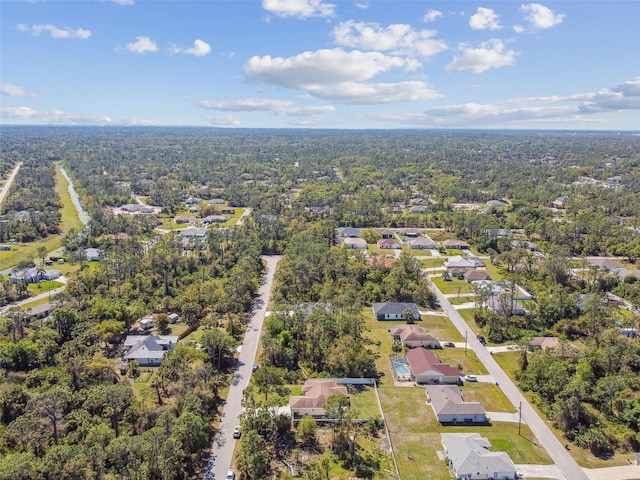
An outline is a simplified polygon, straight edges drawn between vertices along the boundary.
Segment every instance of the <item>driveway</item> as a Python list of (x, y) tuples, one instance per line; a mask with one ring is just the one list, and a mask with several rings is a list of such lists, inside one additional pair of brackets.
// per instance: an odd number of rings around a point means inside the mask
[(266, 310), (270, 298), (275, 270), (281, 256), (263, 256), (266, 266), (265, 273), (254, 306), (241, 347), (236, 370), (227, 397), (221, 418), (219, 428), (214, 437), (211, 455), (205, 480), (225, 478), (226, 474), (232, 463), (235, 445), (235, 440), (232, 436), (234, 426), (239, 425), (239, 417), (242, 412), (242, 398), (244, 389), (248, 385), (256, 355)]
[(510, 401), (516, 409), (521, 408), (523, 419), (557, 466), (561, 475), (559, 480), (585, 480), (589, 478), (564, 447), (522, 394), (509, 377), (495, 361), (488, 350), (478, 340), (464, 320), (433, 282), (430, 282), (433, 290), (436, 294), (443, 310), (461, 334), (467, 338), (468, 348), (472, 349)]

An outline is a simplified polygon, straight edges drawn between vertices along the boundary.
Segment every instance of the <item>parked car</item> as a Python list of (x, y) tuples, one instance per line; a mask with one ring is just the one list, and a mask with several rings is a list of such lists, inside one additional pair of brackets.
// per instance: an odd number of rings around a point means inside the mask
[(238, 425), (234, 427), (233, 434), (233, 438), (238, 439), (241, 437), (241, 429), (239, 425)]
[(229, 469), (226, 476), (226, 480), (235, 480), (236, 475), (234, 470), (233, 469)]
[(477, 382), (478, 380), (477, 376), (473, 375), (466, 375), (465, 379), (469, 382)]
[(444, 341), (443, 346), (448, 347), (453, 347), (456, 345), (452, 342), (445, 342)]
[(258, 370), (259, 369), (259, 365), (257, 364), (253, 364), (252, 371), (254, 372)]

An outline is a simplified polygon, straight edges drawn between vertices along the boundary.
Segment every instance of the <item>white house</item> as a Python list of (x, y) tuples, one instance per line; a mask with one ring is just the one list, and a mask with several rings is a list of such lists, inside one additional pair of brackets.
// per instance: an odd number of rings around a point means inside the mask
[(413, 319), (418, 320), (421, 318), (416, 303), (388, 302), (390, 303), (373, 303), (372, 308), (374, 315), (377, 320), (405, 320), (404, 316), (404, 312), (408, 309), (412, 311)]
[(441, 433), (441, 439), (449, 465), (455, 478), (459, 480), (512, 480), (517, 478), (516, 467), (506, 452), (489, 452), (490, 443), (487, 439), (482, 437), (477, 433)]
[(178, 340), (179, 336), (159, 336), (129, 335), (125, 340), (125, 354), (123, 358), (126, 361), (136, 360), (141, 365), (157, 366), (161, 364), (166, 353), (173, 350)]

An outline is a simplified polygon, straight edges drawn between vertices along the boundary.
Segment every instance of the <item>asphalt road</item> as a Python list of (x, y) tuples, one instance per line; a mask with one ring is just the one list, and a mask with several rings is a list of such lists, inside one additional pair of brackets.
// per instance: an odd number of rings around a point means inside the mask
[(0, 190), (0, 206), (2, 205), (5, 198), (19, 170), (23, 163), (17, 163), (12, 172), (7, 179), (7, 180), (3, 186)]
[(271, 292), (275, 271), (281, 256), (263, 256), (266, 266), (265, 274), (262, 281), (255, 304), (240, 351), (238, 364), (225, 404), (220, 422), (219, 429), (215, 435), (212, 446), (212, 452), (207, 473), (205, 479), (214, 479), (223, 480), (232, 463), (235, 445), (235, 440), (232, 436), (234, 426), (239, 425), (239, 417), (242, 411), (241, 402), (244, 390), (248, 384), (254, 363), (261, 334), (262, 327)]
[(435, 285), (431, 283), (432, 288), (436, 294), (443, 310), (462, 335), (467, 337), (468, 347), (472, 349), (499, 385), (502, 390), (517, 410), (521, 407), (522, 417), (536, 437), (538, 441), (547, 452), (554, 462), (565, 480), (585, 480), (589, 478), (533, 408), (515, 385), (493, 358), (488, 350), (477, 339), (464, 320)]

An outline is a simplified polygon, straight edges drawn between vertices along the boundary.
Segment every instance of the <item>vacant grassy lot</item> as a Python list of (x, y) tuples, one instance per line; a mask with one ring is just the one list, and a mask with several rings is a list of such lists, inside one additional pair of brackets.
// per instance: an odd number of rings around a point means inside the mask
[(446, 281), (440, 277), (436, 277), (432, 278), (433, 282), (443, 294), (472, 293), (471, 285), (466, 281), (453, 278), (450, 280)]
[(491, 383), (479, 383), (466, 383), (461, 389), (465, 400), (471, 402), (476, 401), (482, 404), (487, 411), (515, 413), (516, 411), (511, 403), (501, 390), (495, 385)]

